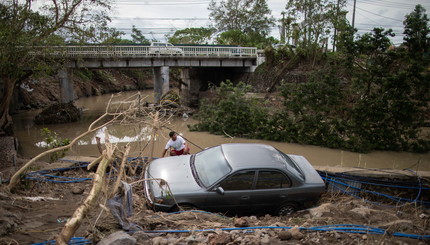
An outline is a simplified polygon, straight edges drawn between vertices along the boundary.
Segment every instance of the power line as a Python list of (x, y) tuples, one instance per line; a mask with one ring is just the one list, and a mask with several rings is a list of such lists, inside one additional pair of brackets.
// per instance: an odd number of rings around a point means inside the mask
[(205, 4), (205, 5), (210, 3), (210, 1), (204, 2), (205, 1), (191, 2), (152, 2), (154, 3), (148, 2), (136, 2), (129, 1), (125, 2), (117, 2), (118, 5), (135, 5), (139, 6), (154, 5), (200, 5)]
[[(392, 28), (402, 28), (405, 26), (394, 26), (387, 24), (377, 24), (377, 26), (387, 27)], [(360, 25), (371, 26), (375, 26), (374, 24), (362, 23), (360, 23)]]
[(169, 17), (161, 18), (163, 17), (158, 18), (154, 18), (136, 17), (113, 17), (112, 19), (129, 20), (175, 20), (173, 21), (178, 20), (209, 20), (209, 18), (179, 18), (181, 17), (175, 18), (167, 18)]
[[(417, 5), (419, 4), (408, 3), (400, 2), (396, 2), (384, 0), (363, 0), (362, 3), (367, 4), (373, 5), (374, 4), (378, 4), (385, 7), (401, 8), (408, 9), (415, 8), (416, 4)], [(430, 6), (427, 6), (421, 3), (419, 3), (421, 6), (429, 8)]]
[(359, 7), (357, 7), (357, 9), (361, 9), (360, 10), (374, 15), (377, 16), (388, 19), (392, 20), (397, 21), (403, 22), (403, 20), (396, 19), (389, 17), (374, 13), (370, 11), (363, 9)]
[(375, 24), (379, 24), (379, 23), (371, 18), (366, 16), (359, 12), (357, 12), (357, 14), (375, 23)]
[[(153, 30), (170, 30), (174, 29), (175, 30), (179, 28), (173, 27), (135, 27), (136, 29)], [(116, 27), (116, 29), (121, 30), (131, 30), (134, 28), (128, 27)]]
[[(375, 13), (361, 8), (360, 7), (356, 7), (356, 8), (361, 10), (362, 11), (369, 13), (376, 16), (392, 20), (396, 21), (403, 22), (403, 20), (396, 19), (389, 17), (378, 14)], [(349, 3), (346, 4), (351, 6), (351, 4)]]

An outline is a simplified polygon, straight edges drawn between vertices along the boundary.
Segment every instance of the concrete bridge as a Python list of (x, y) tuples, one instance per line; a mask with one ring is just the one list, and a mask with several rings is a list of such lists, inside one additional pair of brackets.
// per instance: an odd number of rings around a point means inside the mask
[(182, 103), (189, 105), (197, 105), (201, 83), (205, 78), (212, 82), (220, 81), (228, 79), (233, 79), (231, 74), (237, 73), (253, 72), (258, 65), (264, 62), (264, 57), (253, 47), (198, 46), (141, 46), (137, 45), (117, 46), (109, 46), (89, 45), (87, 46), (69, 46), (41, 47), (41, 49), (33, 51), (35, 55), (46, 55), (52, 58), (64, 59), (64, 65), (63, 69), (59, 71), (61, 98), (61, 102), (69, 102), (74, 100), (72, 80), (71, 78), (72, 70), (81, 68), (94, 69), (129, 69), (152, 68), (154, 76), (154, 99), (156, 103), (159, 102), (161, 96), (169, 90), (169, 67), (176, 67), (181, 68), (181, 93)]

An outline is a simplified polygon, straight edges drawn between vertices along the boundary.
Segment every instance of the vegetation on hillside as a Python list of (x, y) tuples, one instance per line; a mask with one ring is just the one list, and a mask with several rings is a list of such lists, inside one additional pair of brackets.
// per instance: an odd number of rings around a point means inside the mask
[(261, 104), (252, 103), (245, 96), (243, 84), (235, 86), (227, 83), (216, 89), (219, 99), (213, 100), (212, 104), (202, 103), (199, 115), (200, 123), (195, 126), (194, 130), (204, 130), (236, 136), (256, 137), (264, 139), (317, 145), (363, 152), (374, 150), (389, 150), (427, 152), (430, 148), (430, 137), (423, 135), (422, 129), (428, 119), (430, 95), (430, 34), (429, 21), (422, 6), (418, 5), (412, 13), (405, 17), (404, 43), (398, 47), (391, 46), (390, 38), (393, 34), (391, 30), (376, 28), (370, 33), (354, 37), (354, 30), (346, 29), (338, 40), (338, 51), (329, 53), (320, 51), (317, 56), (301, 45), (294, 53), (287, 49), (279, 50), (268, 49), (266, 57), (271, 64), (282, 63), (291, 69), (306, 65), (312, 67), (306, 74), (307, 80), (302, 83), (289, 83), (285, 81), (279, 88), (284, 99), (283, 106), (276, 111), (259, 109)]

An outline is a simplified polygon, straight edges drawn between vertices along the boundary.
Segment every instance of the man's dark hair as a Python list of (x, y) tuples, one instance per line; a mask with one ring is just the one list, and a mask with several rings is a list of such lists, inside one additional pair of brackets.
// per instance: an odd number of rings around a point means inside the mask
[(169, 133), (169, 137), (171, 137), (177, 132), (172, 131)]

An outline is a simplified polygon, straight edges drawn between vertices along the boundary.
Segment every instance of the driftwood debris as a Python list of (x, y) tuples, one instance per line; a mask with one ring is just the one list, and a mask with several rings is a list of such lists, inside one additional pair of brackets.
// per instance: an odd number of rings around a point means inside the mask
[[(143, 160), (143, 166), (139, 165), (131, 166), (127, 160), (130, 153), (130, 145), (119, 147), (118, 143), (114, 144), (109, 141), (109, 136), (106, 129), (105, 131), (104, 148), (101, 144), (100, 137), (96, 137), (97, 147), (101, 155), (87, 166), (88, 171), (90, 168), (98, 167), (93, 177), (93, 183), (90, 191), (88, 195), (82, 203), (75, 211), (72, 217), (66, 223), (61, 232), (57, 237), (56, 244), (67, 244), (81, 225), (88, 213), (94, 208), (99, 207), (106, 208), (105, 204), (108, 198), (114, 196), (118, 189), (121, 181), (127, 181), (126, 169), (129, 169), (131, 174), (135, 174), (138, 167), (143, 170), (146, 164)], [(68, 145), (48, 150), (38, 155), (29, 161), (13, 175), (7, 188), (9, 191), (13, 191), (19, 183), (23, 174), (25, 174), (31, 165), (43, 157), (55, 152), (71, 148), (80, 140), (84, 137), (90, 134), (116, 124), (127, 125), (139, 125), (144, 124), (152, 128), (150, 138), (143, 148), (150, 146), (150, 160), (153, 160), (154, 148), (154, 141), (158, 131), (166, 124), (168, 123), (172, 114), (163, 114), (161, 117), (158, 108), (142, 108), (140, 105), (141, 98), (139, 93), (121, 102), (112, 103), (113, 95), (107, 105), (105, 113), (97, 119), (89, 126), (87, 131), (83, 133), (71, 141)], [(112, 164), (115, 159), (121, 159), (119, 170)], [(108, 179), (106, 173), (108, 168), (111, 169)], [(116, 181), (110, 181), (112, 176), (116, 176)]]
[(89, 194), (85, 200), (82, 205), (77, 208), (72, 216), (67, 222), (58, 236), (55, 244), (68, 244), (68, 242), (75, 233), (80, 226), (84, 218), (95, 205), (98, 200), (100, 194), (102, 189), (106, 182), (105, 174), (107, 168), (112, 161), (113, 160), (114, 150), (112, 146), (107, 146), (93, 179), (93, 185), (91, 190)]

